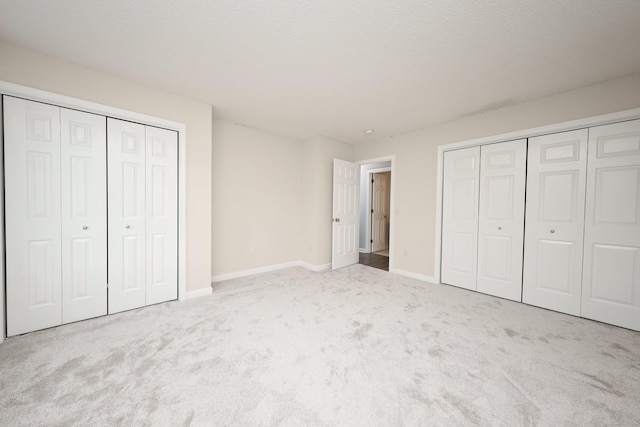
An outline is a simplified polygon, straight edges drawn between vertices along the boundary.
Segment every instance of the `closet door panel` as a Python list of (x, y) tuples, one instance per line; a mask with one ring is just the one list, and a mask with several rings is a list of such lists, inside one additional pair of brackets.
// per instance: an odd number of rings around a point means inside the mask
[(529, 139), (528, 158), (526, 215), (523, 284), (523, 302), (574, 315), (580, 315), (584, 217), (587, 146), (588, 130), (580, 130), (536, 137)]
[(477, 238), (478, 228), (478, 194), (480, 163), (480, 147), (472, 147), (464, 149), (444, 152), (444, 175), (443, 198), (442, 253), (441, 282), (476, 291)]
[(106, 117), (62, 108), (61, 114), (62, 228), (62, 280), (63, 324), (107, 314), (107, 246), (106, 161)]
[(5, 198), (6, 248), (7, 334), (10, 336), (58, 325), (62, 323), (61, 280), (61, 250), (60, 161), (60, 108), (48, 105), (6, 96), (4, 101)]
[(144, 125), (108, 118), (107, 122), (108, 140), (108, 253), (109, 257), (108, 278), (109, 282), (108, 295), (108, 312), (113, 313), (144, 306), (146, 297), (145, 286), (146, 279), (145, 264), (146, 232), (145, 218), (146, 212), (145, 182), (146, 176), (145, 160), (146, 142)]
[(151, 127), (146, 128), (146, 181), (147, 185), (146, 202), (146, 305), (177, 299), (178, 227), (177, 207), (178, 187), (177, 161), (178, 149), (177, 133), (173, 131)]
[(633, 329), (640, 330), (640, 120), (590, 128), (589, 133), (589, 151), (585, 229), (584, 267), (582, 301), (582, 316), (593, 319)]
[(526, 139), (481, 146), (480, 189), (479, 226), (478, 237), (478, 266), (477, 291), (521, 302), (522, 286), (523, 240), (524, 228), (524, 207), (526, 164)]

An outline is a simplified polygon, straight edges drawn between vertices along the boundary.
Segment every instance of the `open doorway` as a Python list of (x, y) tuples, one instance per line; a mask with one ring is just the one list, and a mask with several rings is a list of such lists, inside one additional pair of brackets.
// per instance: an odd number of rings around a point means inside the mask
[[(355, 163), (339, 159), (334, 159), (333, 176), (332, 255), (331, 269), (336, 269), (359, 263), (358, 262), (388, 271), (393, 271), (394, 251), (393, 247), (394, 225), (394, 169), (395, 155), (380, 158), (360, 161)], [(372, 211), (376, 188), (371, 185), (377, 182), (372, 176), (377, 173), (383, 173), (387, 195), (378, 199), (387, 208), (376, 227), (376, 210)], [(374, 234), (381, 240), (382, 247), (372, 245), (372, 238)], [(375, 249), (381, 253), (371, 253)]]
[(389, 271), (390, 258), (391, 198), (392, 167), (390, 160), (361, 163), (360, 203), (362, 207), (360, 211), (359, 249), (359, 263), (364, 265)]

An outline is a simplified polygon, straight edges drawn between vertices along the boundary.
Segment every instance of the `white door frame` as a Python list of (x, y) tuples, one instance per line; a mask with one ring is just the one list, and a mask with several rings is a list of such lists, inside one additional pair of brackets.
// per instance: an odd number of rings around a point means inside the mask
[[(371, 169), (366, 171), (367, 175), (367, 191), (365, 201), (365, 207), (366, 211), (365, 220), (365, 244), (364, 253), (371, 253), (371, 217), (372, 195), (372, 184), (371, 182), (373, 173), (391, 172), (391, 167), (384, 167), (382, 168)], [(393, 176), (391, 173), (391, 177)]]
[(441, 277), (441, 255), (442, 233), (442, 208), (443, 174), (444, 170), (443, 163), (445, 151), (469, 147), (509, 141), (584, 128), (640, 118), (640, 108), (590, 117), (587, 118), (569, 121), (517, 131), (448, 144), (437, 146), (437, 167), (436, 210), (434, 270), (434, 279), (436, 283), (440, 283)]
[[(391, 271), (394, 265), (394, 256), (393, 243), (395, 216), (395, 186), (396, 180), (394, 179), (395, 173), (395, 154), (387, 156), (363, 160), (357, 161), (355, 163), (361, 166), (367, 164), (385, 162), (391, 161), (391, 166), (389, 167), (373, 169), (367, 172), (376, 172), (391, 171), (390, 199), (390, 211), (389, 252), (389, 271)], [(365, 215), (366, 221), (365, 230), (367, 237), (365, 241), (366, 245), (366, 249), (370, 250), (371, 231), (370, 224), (371, 220), (370, 215)], [(371, 195), (369, 189), (369, 185), (368, 187), (366, 199), (366, 204), (367, 212), (370, 212), (371, 208)], [(368, 178), (370, 182), (370, 175), (368, 174)]]
[[(5, 259), (4, 250), (5, 244), (4, 227), (2, 224), (4, 224), (4, 157), (3, 159), (4, 149), (0, 149), (0, 219), (2, 222), (0, 225), (0, 345), (6, 336), (6, 330), (5, 295), (6, 289), (5, 282)], [(3, 124), (3, 105), (1, 101), (0, 104), (0, 143), (3, 144), (2, 135), (4, 135)], [(0, 88), (0, 95), (3, 93)], [(0, 102), (3, 97), (0, 96)]]
[[(63, 107), (80, 110), (115, 118), (137, 122), (142, 124), (174, 130), (178, 132), (179, 155), (178, 173), (179, 185), (178, 190), (179, 194), (178, 249), (178, 300), (186, 300), (186, 182), (186, 165), (187, 139), (186, 124), (168, 120), (71, 97), (28, 87), (0, 80), (0, 95), (10, 95), (44, 103), (48, 103)], [(6, 336), (4, 289), (5, 278), (4, 265), (4, 243), (0, 247), (0, 283), (2, 283), (0, 291), (0, 344)], [(2, 180), (4, 175), (3, 162), (0, 163), (0, 204), (4, 198), (4, 186)], [(0, 221), (4, 224), (4, 208), (0, 205)], [(4, 242), (4, 228), (0, 226), (0, 242)]]

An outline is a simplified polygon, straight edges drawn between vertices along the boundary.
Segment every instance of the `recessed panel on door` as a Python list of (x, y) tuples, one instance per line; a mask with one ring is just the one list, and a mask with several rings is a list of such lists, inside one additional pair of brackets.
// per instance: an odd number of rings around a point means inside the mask
[(443, 198), (442, 227), (442, 251), (441, 282), (472, 290), (476, 290), (477, 243), (478, 221), (478, 203), (480, 164), (480, 147), (473, 147), (464, 149), (444, 152), (444, 175)]
[(359, 199), (359, 168), (356, 164), (338, 159), (334, 159), (333, 182), (333, 212), (332, 239), (332, 268), (336, 269), (357, 263), (359, 258), (358, 241)]
[(4, 158), (5, 182), (6, 262), (7, 330), (9, 336), (62, 324), (61, 240), (60, 167), (60, 108), (35, 102), (4, 96)]
[(178, 219), (177, 192), (178, 186), (177, 163), (178, 145), (177, 132), (153, 127), (146, 127), (146, 134), (146, 252), (146, 305), (177, 299), (178, 263)]
[(62, 243), (63, 323), (76, 321), (107, 314), (107, 193), (106, 170), (106, 117), (64, 108), (61, 111)]
[(585, 228), (584, 266), (581, 316), (633, 329), (640, 330), (640, 120), (621, 123), (591, 128), (589, 132), (589, 150)]
[(523, 285), (522, 302), (574, 315), (580, 315), (582, 268), (582, 262), (587, 146), (588, 131), (586, 129), (542, 136), (529, 139), (528, 152)]
[(481, 153), (479, 208), (477, 291), (521, 302), (524, 223), (524, 207), (526, 164), (526, 140), (513, 141), (482, 146)]
[(146, 302), (146, 190), (145, 186), (146, 176), (146, 134), (144, 125), (108, 118), (107, 122), (108, 132), (108, 224), (109, 228), (108, 245), (109, 264), (108, 269), (109, 288), (108, 293), (108, 312), (113, 313), (144, 306)]

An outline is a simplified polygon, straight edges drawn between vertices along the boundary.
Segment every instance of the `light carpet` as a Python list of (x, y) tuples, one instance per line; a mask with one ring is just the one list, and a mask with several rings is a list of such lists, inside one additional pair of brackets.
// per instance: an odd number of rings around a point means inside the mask
[(640, 337), (639, 333), (443, 285), (435, 285), (356, 265), (336, 271), (317, 273), (299, 267), (217, 284), (213, 295), (184, 302), (172, 302), (11, 338), (0, 346), (0, 426), (144, 425), (369, 426), (456, 425), (527, 426), (640, 425)]

